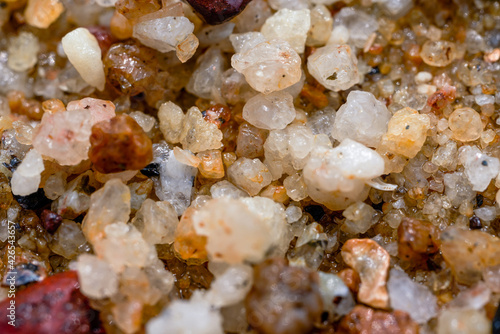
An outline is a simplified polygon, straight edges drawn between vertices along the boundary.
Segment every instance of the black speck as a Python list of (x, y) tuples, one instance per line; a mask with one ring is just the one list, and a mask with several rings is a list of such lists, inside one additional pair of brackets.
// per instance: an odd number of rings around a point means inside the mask
[(493, 319), (492, 326), (492, 334), (500, 334), (500, 305), (497, 309), (497, 310)]
[(407, 131), (410, 127), (410, 125), (407, 125), (405, 128)]
[(12, 157), (9, 163), (4, 163), (2, 164), (12, 172), (18, 167), (21, 162), (21, 160), (16, 157)]
[(141, 170), (141, 173), (144, 175), (149, 177), (160, 176), (159, 167), (160, 169), (160, 164), (158, 163), (151, 163)]
[(480, 219), (476, 216), (472, 216), (469, 221), (469, 226), (471, 230), (481, 229), (482, 228), (482, 224)]
[(321, 321), (322, 323), (327, 322), (329, 317), (329, 313), (325, 311), (321, 313)]
[(481, 207), (482, 206), (484, 201), (484, 197), (480, 194), (479, 193), (476, 197), (476, 205), (477, 207)]
[(304, 210), (312, 216), (315, 221), (320, 221), (320, 220), (324, 215), (325, 214), (324, 210), (321, 206), (317, 205), (311, 205), (304, 208)]
[(90, 105), (88, 105), (83, 108), (87, 110), (90, 109)]
[(107, 105), (105, 104), (102, 105), (104, 106), (102, 107), (107, 108)]
[(337, 78), (337, 72), (335, 72), (326, 79), (328, 80), (336, 80)]
[(370, 71), (369, 70), (368, 75), (373, 75), (380, 74), (380, 70), (378, 66), (374, 66), (376, 67), (372, 67)]
[(488, 166), (488, 162), (485, 160), (484, 160), (480, 163), (484, 166)]
[(23, 196), (13, 195), (14, 199), (18, 202), (21, 207), (25, 209), (33, 210), (42, 208), (47, 205), (51, 202), (45, 195), (43, 188), (39, 188), (38, 191), (32, 194), (25, 196)]

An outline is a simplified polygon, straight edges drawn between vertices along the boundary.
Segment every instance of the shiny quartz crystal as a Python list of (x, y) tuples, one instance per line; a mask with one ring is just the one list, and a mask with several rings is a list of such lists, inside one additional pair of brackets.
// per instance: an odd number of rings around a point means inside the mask
[(283, 129), (290, 123), (292, 122), (296, 114), (293, 104), (293, 99), (291, 95), (286, 92), (279, 91), (281, 92), (274, 92), (267, 95), (261, 94), (257, 95), (249, 100), (245, 105), (243, 109), (243, 118), (251, 124), (259, 128), (268, 130)]
[(370, 147), (378, 147), (383, 135), (387, 132), (388, 123), (391, 116), (385, 105), (380, 102), (371, 93), (360, 91), (352, 91), (348, 96), (345, 104), (340, 107), (336, 114), (335, 120), (332, 131), (332, 137), (340, 141), (349, 138)]
[(360, 81), (358, 67), (358, 62), (356, 56), (348, 45), (328, 45), (318, 49), (308, 58), (307, 65), (310, 74), (324, 86), (329, 89), (334, 91), (347, 90)]
[(301, 60), (296, 51), (292, 48), (288, 42), (279, 40), (262, 41), (262, 35), (255, 35), (247, 39), (242, 47), (240, 52), (236, 53), (231, 59), (231, 64), (234, 69), (243, 74), (251, 87), (260, 92), (266, 94), (276, 91), (282, 90), (291, 86), (299, 81), (301, 77)]

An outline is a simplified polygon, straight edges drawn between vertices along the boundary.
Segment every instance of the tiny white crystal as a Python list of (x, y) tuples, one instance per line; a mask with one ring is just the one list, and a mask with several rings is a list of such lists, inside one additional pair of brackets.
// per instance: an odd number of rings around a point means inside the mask
[(147, 243), (143, 238), (141, 233), (132, 225), (119, 222), (108, 225), (104, 228), (105, 237), (94, 242), (94, 248), (96, 255), (108, 262), (116, 273), (120, 273), (127, 267), (131, 267), (142, 268), (150, 264), (152, 260), (156, 258), (156, 252), (154, 246)]
[(345, 139), (340, 145), (332, 149), (324, 146), (317, 147), (312, 151), (303, 171), (303, 175), (308, 191), (310, 197), (318, 202), (323, 204), (333, 210), (337, 210), (344, 209), (352, 203), (365, 200), (368, 194), (368, 189), (364, 184), (366, 180), (370, 180), (383, 174), (384, 170), (384, 160), (378, 153), (357, 142), (350, 139)]
[(328, 89), (335, 91), (346, 90), (359, 82), (358, 63), (357, 59), (351, 49), (348, 45), (328, 45), (318, 49), (308, 58), (307, 65), (310, 74), (320, 83)]
[(88, 159), (88, 150), (90, 146), (91, 122), (91, 114), (85, 110), (70, 110), (72, 111), (60, 112), (52, 114), (46, 113), (43, 116), (40, 124), (34, 129), (32, 146), (40, 153), (57, 160), (62, 165), (75, 165), (84, 160)]
[(279, 40), (273, 40), (260, 43), (256, 45), (250, 41), (247, 42), (256, 46), (250, 48), (244, 47), (242, 51), (232, 56), (231, 63), (232, 67), (244, 75), (249, 85), (256, 90), (262, 93), (266, 94), (287, 88), (298, 82), (301, 78), (302, 73), (301, 68), (301, 58), (288, 42)]
[(90, 202), (90, 207), (82, 223), (82, 230), (89, 241), (93, 243), (98, 239), (103, 237), (105, 227), (113, 223), (121, 222), (125, 223), (129, 220), (130, 210), (130, 190), (123, 182), (118, 179), (112, 179), (107, 181), (103, 188), (96, 191), (91, 195)]
[(258, 159), (249, 159), (244, 157), (239, 159), (226, 170), (230, 181), (246, 191), (252, 196), (256, 195), (266, 186), (270, 184), (272, 180), (272, 176), (267, 167)]
[(78, 28), (65, 35), (62, 39), (62, 43), (63, 49), (69, 60), (76, 69), (86, 83), (102, 91), (105, 85), (105, 77), (101, 55), (101, 50), (96, 38), (85, 28)]
[(413, 320), (420, 324), (423, 324), (436, 316), (438, 310), (437, 303), (437, 299), (431, 291), (425, 286), (415, 282), (403, 271), (400, 269), (393, 268), (390, 272), (390, 277), (387, 284), (391, 307), (396, 310), (400, 310), (408, 313)]
[(299, 54), (304, 52), (307, 36), (311, 23), (310, 13), (309, 9), (292, 10), (288, 9), (281, 9), (268, 19), (267, 19), (260, 32), (269, 40), (276, 39), (287, 41), (292, 47)]
[(160, 201), (156, 202), (150, 199), (146, 199), (143, 203), (141, 207), (137, 212), (131, 223), (142, 233), (144, 239), (151, 244), (168, 244), (174, 242), (174, 236), (179, 220), (176, 212), (173, 206), (168, 201)]
[(212, 282), (211, 287), (206, 296), (206, 297), (211, 304), (217, 307), (224, 307), (233, 305), (243, 300), (250, 289), (253, 281), (253, 270), (251, 266), (240, 264), (242, 265), (233, 265), (228, 268)]
[(465, 173), (472, 186), (474, 191), (484, 191), (489, 186), (490, 181), (498, 175), (500, 171), (500, 160), (483, 153), (476, 146), (464, 146), (460, 149), (459, 158), (460, 162), (462, 163), (465, 169)]
[(165, 17), (142, 21), (135, 25), (133, 29), (133, 37), (138, 39), (143, 44), (161, 52), (167, 52), (175, 50), (178, 44), (185, 40), (194, 30), (194, 24), (187, 18), (183, 16), (169, 16)]
[(196, 291), (189, 300), (175, 300), (156, 317), (150, 320), (146, 326), (146, 334), (186, 334), (190, 333), (203, 334), (223, 334), (222, 323), (222, 318), (218, 309), (215, 309), (206, 298), (202, 295), (200, 291)]
[(371, 34), (378, 30), (378, 25), (377, 20), (372, 16), (358, 9), (351, 7), (343, 7), (340, 12), (335, 15), (334, 20), (334, 26), (345, 26), (349, 31), (350, 41), (358, 48), (363, 48)]
[(282, 91), (278, 92), (274, 92), (267, 95), (259, 94), (251, 98), (245, 105), (243, 109), (243, 118), (251, 124), (259, 128), (268, 130), (283, 129), (295, 119), (296, 113), (293, 103), (293, 98), (289, 93)]
[(245, 204), (240, 200), (224, 197), (217, 199), (213, 199), (209, 201), (199, 210), (193, 214), (193, 224), (197, 234), (207, 236), (207, 243), (206, 248), (209, 255), (212, 260), (218, 262), (225, 262), (235, 264), (241, 263), (244, 261), (256, 262), (261, 261), (272, 244), (275, 237), (271, 234), (272, 228), (258, 213), (253, 211)]
[(101, 299), (111, 296), (118, 292), (118, 279), (116, 274), (108, 263), (98, 258), (94, 255), (87, 254), (83, 254), (78, 257), (76, 268), (82, 293), (90, 298)]
[(212, 185), (210, 189), (210, 192), (213, 198), (229, 197), (235, 199), (242, 197), (247, 197), (248, 195), (247, 193), (242, 190), (238, 188), (227, 180), (222, 180)]
[(175, 209), (178, 215), (182, 214), (190, 204), (193, 187), (193, 182), (198, 170), (194, 167), (182, 163), (177, 160), (175, 156), (174, 151), (169, 149), (165, 142), (154, 145), (154, 161), (160, 163), (160, 174), (159, 179), (154, 178), (155, 188), (155, 192), (159, 199), (163, 201), (167, 201), (171, 203)]
[(383, 135), (386, 133), (389, 120), (391, 115), (386, 106), (381, 102), (376, 99), (374, 95), (368, 92), (360, 91), (351, 91), (348, 96), (346, 103), (341, 106), (337, 112), (332, 131), (333, 138), (341, 141), (347, 138), (357, 141), (369, 147), (378, 147)]
[(20, 72), (29, 70), (36, 64), (38, 59), (37, 55), (40, 48), (38, 38), (30, 32), (21, 32), (18, 36), (10, 39), (8, 49), (9, 56), (7, 64), (12, 70)]
[(32, 149), (27, 153), (25, 157), (21, 163), (14, 172), (12, 177), (11, 184), (12, 193), (15, 195), (24, 196), (31, 194), (37, 191), (41, 180), (41, 173), (44, 169), (44, 165), (43, 160), (40, 154), (36, 150)]

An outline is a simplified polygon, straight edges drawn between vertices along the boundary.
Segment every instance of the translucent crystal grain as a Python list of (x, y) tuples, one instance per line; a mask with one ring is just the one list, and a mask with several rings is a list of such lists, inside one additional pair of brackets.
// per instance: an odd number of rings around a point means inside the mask
[(473, 187), (472, 190), (477, 191), (485, 191), (491, 180), (497, 176), (500, 171), (500, 162), (497, 158), (491, 157), (483, 153), (475, 146), (463, 146), (460, 150), (459, 159), (465, 169), (465, 173)]
[(160, 128), (167, 141), (173, 143), (181, 143), (184, 149), (189, 150), (194, 153), (212, 149), (217, 149), (221, 147), (222, 134), (215, 124), (205, 121), (202, 114), (198, 108), (194, 107), (190, 108), (185, 116), (180, 108), (171, 102), (161, 105), (158, 115), (160, 122)]
[(63, 220), (61, 224), (58, 228), (54, 234), (49, 246), (53, 252), (64, 257), (68, 259), (72, 259), (76, 257), (81, 251), (80, 247), (81, 247), (86, 243), (86, 239), (82, 232), (80, 224), (74, 222), (69, 220)]
[(79, 282), (81, 287), (82, 293), (90, 298), (101, 299), (114, 295), (118, 290), (118, 278), (116, 274), (112, 269), (109, 264), (93, 255), (88, 254), (84, 254), (79, 256), (77, 263), (76, 269), (78, 273)]
[(351, 234), (365, 233), (376, 221), (375, 209), (368, 205), (362, 202), (356, 202), (345, 209), (342, 214), (346, 219), (344, 223), (341, 228), (345, 232)]
[(390, 258), (389, 254), (379, 245), (374, 241), (370, 239), (351, 239), (346, 242), (342, 248), (342, 257), (348, 265), (358, 272), (361, 280), (360, 289), (358, 295), (359, 301), (371, 306), (378, 308), (387, 308), (389, 305), (389, 297), (386, 286), (386, 281), (388, 273)]
[(120, 273), (127, 267), (133, 267), (142, 268), (148, 265), (157, 256), (154, 246), (147, 243), (143, 238), (141, 234), (133, 225), (117, 222), (104, 226), (104, 237), (94, 242), (95, 254), (109, 263), (115, 272)]
[(218, 309), (214, 308), (200, 293), (196, 293), (190, 300), (175, 300), (157, 316), (149, 321), (146, 327), (147, 334), (174, 334), (188, 332), (202, 334), (220, 334), (224, 333), (222, 326), (222, 318)]
[(333, 126), (332, 133), (333, 138), (341, 141), (347, 138), (351, 139), (370, 147), (378, 147), (383, 135), (386, 133), (389, 121), (391, 117), (390, 113), (385, 105), (376, 99), (374, 95), (370, 93), (361, 91), (353, 91), (348, 95), (346, 103), (341, 106), (337, 112)]
[(12, 70), (20, 72), (29, 70), (36, 64), (37, 60), (37, 55), (40, 47), (39, 42), (37, 37), (31, 33), (27, 32), (22, 32), (16, 37), (11, 38), (9, 43), (8, 50), (9, 56), (7, 64)]
[(467, 108), (461, 108), (455, 109), (449, 118), (448, 122), (454, 138), (460, 141), (466, 142), (475, 140), (479, 138), (483, 129), (483, 125), (481, 121), (480, 115), (474, 109), (465, 107)]
[(214, 184), (210, 187), (210, 192), (213, 198), (229, 197), (235, 199), (242, 197), (246, 197), (249, 195), (248, 194), (234, 185), (230, 182), (226, 180), (222, 180)]
[(307, 188), (302, 177), (298, 172), (289, 176), (284, 179), (283, 184), (286, 189), (286, 193), (291, 199), (295, 201), (299, 201), (307, 197)]
[(349, 31), (349, 39), (357, 48), (363, 48), (371, 34), (378, 30), (378, 26), (377, 19), (361, 10), (350, 7), (344, 7), (334, 16), (334, 26), (345, 26)]
[(281, 92), (274, 92), (267, 95), (259, 94), (248, 100), (243, 109), (243, 118), (251, 124), (259, 128), (268, 130), (283, 129), (295, 119), (296, 114), (292, 96), (286, 92), (279, 91)]
[[(337, 319), (341, 316), (348, 314), (355, 305), (355, 302), (349, 289), (339, 276), (329, 273), (319, 271), (320, 287), (320, 292), (323, 300), (324, 308), (329, 314), (331, 319)], [(341, 301), (336, 303), (337, 299)]]
[(368, 196), (368, 192), (364, 185), (364, 180), (368, 180), (381, 175), (384, 170), (384, 161), (379, 154), (361, 144), (346, 138), (340, 145), (333, 149), (325, 147), (320, 147), (313, 150), (304, 168), (303, 173), (304, 180), (307, 186), (309, 196), (319, 203), (321, 203), (334, 210), (345, 209), (348, 205), (360, 200), (364, 200)]
[(91, 124), (94, 125), (99, 122), (113, 118), (116, 115), (115, 110), (115, 105), (110, 101), (92, 98), (89, 97), (69, 102), (66, 108), (68, 111), (73, 110), (85, 110), (89, 112), (91, 117)]
[(444, 258), (449, 265), (455, 277), (460, 284), (472, 285), (481, 279), (483, 270), (487, 267), (495, 266), (499, 264), (500, 241), (499, 239), (484, 232), (476, 230), (462, 230), (456, 227), (452, 226), (446, 229), (441, 235), (442, 244), (441, 249)]
[(197, 156), (201, 161), (198, 167), (200, 174), (207, 178), (212, 179), (216, 179), (224, 177), (225, 173), (222, 159), (222, 155), (220, 150), (210, 150), (208, 151), (204, 151), (197, 154)]
[(229, 267), (212, 282), (211, 287), (207, 294), (207, 298), (211, 304), (217, 307), (223, 307), (235, 304), (243, 300), (252, 286), (253, 280), (253, 268), (247, 265), (235, 265)]
[(238, 136), (236, 142), (236, 150), (235, 152), (238, 157), (245, 157), (251, 159), (264, 156), (264, 144), (268, 134), (268, 130), (260, 129), (252, 125), (245, 122), (240, 125), (238, 129)]
[(291, 124), (283, 130), (277, 130), (271, 131), (264, 145), (265, 152), (266, 164), (272, 174), (274, 180), (279, 179), (283, 173), (291, 175), (298, 170), (303, 168), (306, 162), (308, 156), (314, 146), (315, 137), (309, 127), (299, 124)]
[(390, 272), (390, 277), (387, 284), (390, 300), (390, 304), (393, 309), (407, 312), (412, 318), (416, 322), (421, 324), (425, 323), (437, 315), (437, 299), (429, 289), (425, 286), (415, 282), (403, 271), (399, 269), (393, 268)]
[(88, 158), (88, 150), (90, 146), (89, 138), (91, 133), (91, 116), (89, 112), (81, 110), (70, 111), (52, 114), (44, 114), (41, 123), (35, 128), (33, 136), (33, 147), (41, 154), (55, 159), (62, 165), (75, 165)]
[(11, 183), (12, 194), (17, 195), (24, 196), (37, 192), (41, 179), (41, 174), (44, 169), (44, 164), (41, 155), (36, 150), (32, 149), (26, 155), (22, 162), (14, 172), (12, 176)]
[(261, 32), (268, 40), (277, 39), (287, 41), (294, 50), (299, 54), (304, 52), (307, 35), (311, 25), (311, 18), (309, 9), (293, 10), (288, 9), (281, 9), (272, 16), (268, 18), (262, 27)]
[(425, 63), (431, 66), (438, 67), (443, 67), (448, 65), (455, 59), (457, 51), (454, 43), (447, 41), (428, 41), (423, 44), (420, 55)]
[(393, 115), (388, 124), (388, 130), (382, 139), (382, 145), (392, 152), (405, 156), (412, 159), (421, 149), (427, 137), (427, 132), (430, 127), (430, 117), (424, 114), (419, 114), (416, 110), (409, 108), (405, 108), (398, 111)]
[(262, 42), (232, 56), (231, 63), (232, 67), (244, 75), (249, 85), (256, 90), (262, 93), (267, 94), (287, 88), (298, 82), (301, 77), (301, 59), (295, 50), (285, 41), (274, 40), (267, 42)]
[(159, 178), (154, 178), (155, 186), (155, 192), (160, 200), (170, 202), (174, 207), (178, 215), (181, 215), (186, 209), (190, 205), (194, 179), (198, 170), (191, 166), (183, 164), (177, 160), (173, 151), (164, 143), (154, 144), (154, 162), (159, 163)]
[(257, 262), (263, 259), (265, 253), (272, 244), (271, 228), (260, 218), (258, 214), (251, 211), (245, 204), (238, 200), (227, 198), (212, 199), (203, 207), (193, 215), (193, 222), (196, 232), (207, 237), (207, 244), (206, 248), (210, 257), (214, 261), (223, 261), (229, 263), (241, 263), (246, 260), (248, 261)]
[(209, 48), (202, 56), (198, 58), (197, 63), (198, 65), (196, 69), (193, 73), (186, 87), (187, 91), (197, 96), (202, 98), (216, 100), (216, 101), (220, 100), (220, 89), (222, 77), (226, 64), (226, 61), (222, 54), (221, 50), (216, 48)]
[(437, 334), (486, 334), (491, 333), (491, 323), (484, 313), (484, 311), (461, 309), (452, 309), (443, 310), (438, 319)]
[(58, 0), (29, 0), (25, 10), (24, 15), (28, 24), (37, 28), (43, 29), (47, 28), (54, 22), (55, 22), (64, 10), (64, 7), (62, 2)]
[(328, 45), (318, 49), (311, 55), (307, 58), (307, 67), (311, 75), (321, 84), (328, 89), (335, 91), (346, 90), (350, 88), (354, 85), (359, 82), (358, 62), (356, 57), (348, 45)]
[(123, 182), (117, 179), (113, 179), (105, 183), (104, 187), (93, 193), (90, 199), (90, 208), (82, 223), (82, 230), (89, 241), (93, 243), (96, 240), (104, 236), (104, 230), (107, 225), (120, 222), (124, 223), (128, 222), (130, 213), (130, 190)]
[(228, 168), (227, 172), (230, 181), (249, 193), (252, 197), (261, 191), (260, 190), (271, 183), (272, 177), (267, 167), (258, 159), (240, 158)]
[(306, 45), (311, 46), (321, 46), (325, 45), (330, 37), (332, 31), (333, 23), (332, 15), (326, 6), (320, 4), (313, 7), (310, 13), (311, 19), (311, 27), (309, 31), (307, 36)]
[(174, 234), (178, 224), (177, 214), (173, 206), (169, 202), (161, 201), (156, 202), (150, 199), (146, 199), (142, 204), (141, 208), (137, 212), (134, 218), (131, 222), (143, 236), (145, 241), (151, 244), (168, 244), (174, 242)]
[(134, 25), (133, 32), (133, 37), (138, 39), (142, 44), (162, 52), (167, 52), (175, 50), (179, 43), (185, 40), (194, 30), (194, 25), (190, 22), (188, 18), (181, 16), (166, 16), (168, 17), (158, 18), (150, 20), (145, 20)]
[(145, 132), (149, 132), (153, 128), (156, 123), (156, 119), (152, 116), (146, 114), (140, 111), (134, 111), (129, 114), (129, 116), (133, 118)]

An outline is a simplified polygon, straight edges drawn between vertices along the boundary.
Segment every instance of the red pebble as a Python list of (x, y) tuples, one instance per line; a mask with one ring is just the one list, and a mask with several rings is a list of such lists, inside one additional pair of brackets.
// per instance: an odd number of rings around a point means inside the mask
[[(90, 308), (88, 299), (80, 292), (77, 274), (74, 270), (57, 274), (16, 293), (14, 298), (6, 298), (0, 304), (0, 334), (74, 334), (103, 333), (99, 323), (97, 312)], [(13, 313), (9, 309), (11, 301), (15, 301), (15, 326), (9, 325), (9, 315)]]
[(91, 34), (93, 34), (95, 38), (96, 38), (100, 48), (103, 55), (107, 52), (113, 43), (115, 42), (115, 38), (113, 37), (109, 28), (101, 26), (89, 26), (91, 27), (87, 27), (87, 28)]
[(444, 86), (444, 87), (437, 91), (428, 98), (427, 104), (431, 107), (438, 110), (442, 109), (455, 100), (456, 92), (456, 87), (447, 85)]
[(204, 18), (206, 22), (213, 25), (222, 23), (232, 18), (240, 13), (252, 0), (186, 0), (193, 8), (197, 12)]
[(52, 233), (54, 233), (60, 225), (62, 221), (62, 216), (58, 215), (58, 214), (46, 209), (44, 210), (43, 210), (40, 217), (43, 225), (47, 232)]

